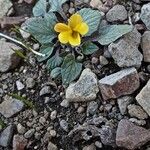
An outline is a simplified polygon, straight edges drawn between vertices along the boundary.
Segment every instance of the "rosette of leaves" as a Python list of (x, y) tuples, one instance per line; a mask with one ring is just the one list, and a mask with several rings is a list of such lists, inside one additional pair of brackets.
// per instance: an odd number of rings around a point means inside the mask
[(75, 80), (80, 74), (82, 70), (82, 63), (76, 59), (85, 55), (90, 55), (100, 48), (94, 43), (96, 42), (102, 45), (108, 45), (116, 40), (133, 29), (132, 25), (105, 25), (102, 20), (103, 13), (98, 10), (94, 10), (90, 8), (84, 8), (76, 12), (81, 15), (83, 19), (87, 24), (89, 28), (89, 32), (83, 37), (82, 36), (82, 41), (81, 45), (77, 47), (73, 47), (69, 44), (63, 45), (59, 42), (57, 38), (57, 34), (54, 30), (54, 26), (59, 22), (66, 22), (68, 18), (63, 11), (62, 5), (69, 0), (39, 0), (36, 4), (33, 9), (33, 13), (34, 17), (27, 20), (25, 24), (26, 24), (26, 31), (32, 34), (33, 37), (38, 40), (41, 45), (40, 52), (46, 55), (43, 57), (39, 57), (37, 58), (39, 62), (46, 61), (48, 70), (50, 71), (53, 78), (62, 77), (62, 84), (66, 85)]

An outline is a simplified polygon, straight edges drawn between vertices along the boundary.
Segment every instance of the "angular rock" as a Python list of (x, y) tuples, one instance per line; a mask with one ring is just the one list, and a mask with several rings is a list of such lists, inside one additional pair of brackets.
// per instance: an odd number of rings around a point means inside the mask
[(93, 142), (92, 144), (84, 147), (83, 148), (82, 150), (96, 150), (96, 148)]
[(17, 90), (19, 90), (19, 91), (23, 89), (24, 89), (25, 86), (21, 81), (17, 80), (16, 82)]
[(136, 97), (137, 102), (138, 102), (147, 113), (150, 117), (150, 79), (147, 84), (145, 86)]
[(24, 150), (27, 144), (27, 141), (23, 136), (19, 135), (14, 135), (13, 140), (13, 150)]
[(133, 93), (139, 86), (139, 77), (136, 69), (134, 68), (127, 68), (129, 69), (125, 69), (118, 72), (110, 75), (103, 78), (99, 81), (99, 85), (102, 95), (105, 100), (113, 98), (117, 98), (124, 95), (128, 95)]
[(24, 135), (25, 138), (27, 139), (31, 138), (34, 134), (35, 133), (35, 129), (31, 129), (27, 131)]
[(140, 15), (141, 19), (146, 26), (148, 30), (149, 29), (150, 31), (150, 3), (143, 5), (143, 7), (141, 9), (141, 17)]
[(44, 86), (40, 91), (40, 96), (47, 95), (45, 94), (50, 94), (51, 90), (50, 86)]
[(20, 61), (20, 59), (15, 53), (12, 49), (13, 47), (13, 49), (17, 49), (17, 50), (21, 49), (21, 48), (12, 43), (6, 42), (4, 40), (0, 40), (0, 72), (4, 72), (8, 71), (17, 67)]
[(70, 84), (68, 88), (66, 90), (66, 99), (69, 101), (77, 102), (82, 101), (87, 101), (94, 100), (96, 98), (97, 94), (99, 91), (98, 85), (98, 81), (96, 76), (91, 70), (87, 68), (88, 69), (84, 69), (78, 81), (75, 83)]
[(9, 100), (4, 100), (0, 105), (0, 112), (4, 117), (9, 118), (20, 112), (24, 107), (24, 103), (19, 100), (15, 99), (7, 99)]
[(146, 62), (150, 62), (150, 31), (145, 31), (142, 37), (141, 46), (143, 51), (144, 61)]
[(0, 133), (0, 146), (6, 147), (9, 146), (13, 135), (14, 127), (15, 126), (11, 125), (9, 126)]
[(98, 103), (94, 101), (92, 101), (88, 104), (87, 111), (87, 116), (94, 115), (96, 112), (98, 108)]
[(135, 117), (139, 119), (147, 119), (148, 117), (147, 113), (139, 106), (134, 104), (130, 104), (128, 107), (128, 112), (131, 117)]
[(119, 108), (120, 111), (122, 115), (126, 114), (127, 112), (127, 106), (132, 102), (133, 98), (129, 96), (125, 96), (118, 98), (117, 101)]
[(133, 66), (135, 67), (139, 67), (141, 66), (141, 62), (143, 58), (143, 57), (139, 50), (138, 51), (138, 47), (140, 43), (141, 39), (141, 35), (137, 30), (135, 27), (134, 30), (131, 32), (125, 35), (124, 37), (117, 41), (109, 45), (108, 49), (113, 58), (118, 66), (121, 67), (129, 67)]
[(140, 127), (138, 126), (126, 119), (124, 119), (120, 121), (118, 125), (116, 137), (116, 142), (117, 146), (126, 148), (127, 149), (135, 149), (140, 147), (149, 141), (150, 141), (150, 131), (142, 127)]
[(48, 147), (47, 149), (50, 150), (58, 150), (57, 146), (51, 142), (49, 142)]
[(107, 21), (111, 22), (118, 21), (125, 21), (123, 20), (127, 19), (127, 11), (123, 5), (115, 5), (114, 7), (110, 9), (106, 15), (106, 17)]
[(35, 2), (35, 0), (24, 0), (26, 3), (31, 4)]
[(11, 1), (9, 0), (0, 0), (0, 18), (3, 18), (4, 15), (5, 17), (13, 5)]

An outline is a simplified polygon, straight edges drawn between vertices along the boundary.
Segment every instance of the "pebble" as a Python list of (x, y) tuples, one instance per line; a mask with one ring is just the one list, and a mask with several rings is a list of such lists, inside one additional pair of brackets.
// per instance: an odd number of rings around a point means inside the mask
[(143, 126), (146, 125), (146, 121), (144, 120), (139, 120), (135, 118), (131, 118), (128, 120), (134, 123), (139, 126)]
[(99, 57), (100, 63), (103, 67), (104, 66), (108, 64), (109, 63), (107, 59), (103, 56), (101, 56)]
[(15, 115), (21, 111), (24, 107), (24, 103), (19, 100), (15, 99), (13, 99), (9, 98), (9, 99), (3, 101), (0, 105), (0, 112), (4, 117), (9, 118)]
[(57, 134), (55, 130), (50, 130), (50, 134), (52, 137), (56, 137)]
[(88, 104), (87, 109), (87, 116), (94, 115), (98, 109), (98, 103), (96, 101), (92, 101)]
[(96, 148), (94, 144), (93, 143), (90, 145), (86, 146), (81, 150), (96, 150)]
[(46, 119), (44, 117), (40, 117), (39, 121), (43, 126), (46, 122)]
[(19, 134), (24, 134), (26, 132), (26, 128), (22, 125), (20, 124), (21, 123), (17, 124), (17, 130)]
[(31, 36), (30, 33), (26, 32), (25, 30), (26, 26), (25, 28), (24, 24), (22, 24), (20, 29), (19, 30), (21, 35), (25, 40), (29, 38)]
[(80, 106), (79, 108), (78, 106), (77, 112), (80, 114), (84, 112), (85, 111), (84, 107)]
[(136, 97), (137, 102), (138, 102), (147, 113), (150, 117), (150, 93), (149, 95), (150, 91), (150, 79), (147, 83)]
[(26, 87), (29, 88), (33, 88), (35, 85), (35, 80), (32, 78), (30, 77), (26, 79)]
[(12, 125), (10, 125), (4, 129), (0, 134), (0, 146), (7, 147), (10, 145), (13, 135), (14, 130), (14, 126)]
[(50, 94), (51, 90), (50, 86), (44, 86), (40, 91), (40, 96), (47, 95), (45, 94)]
[(68, 125), (67, 121), (63, 120), (60, 121), (60, 126), (64, 131), (68, 132)]
[(16, 82), (17, 90), (19, 90), (19, 91), (23, 89), (24, 89), (25, 86), (24, 85), (21, 81), (17, 80)]
[(57, 146), (51, 142), (48, 143), (48, 148), (46, 149), (51, 150), (58, 150)]
[(132, 97), (128, 96), (124, 96), (119, 98), (118, 97), (117, 101), (119, 108), (120, 111), (122, 115), (125, 115), (127, 112), (127, 106), (132, 103), (133, 99)]
[(73, 83), (69, 85), (69, 86), (66, 90), (66, 99), (69, 101), (75, 102), (84, 101), (94, 100), (96, 98), (98, 91), (99, 93), (98, 81), (96, 75), (89, 69), (87, 68), (83, 70), (79, 79), (76, 83)]
[(55, 110), (53, 111), (52, 111), (50, 116), (51, 120), (55, 120), (57, 116), (57, 111)]
[(103, 99), (108, 100), (106, 99), (116, 98), (120, 97), (120, 96), (132, 94), (139, 86), (140, 85), (139, 81), (139, 77), (136, 69), (134, 68), (127, 68), (129, 69), (124, 69), (116, 73), (110, 75), (103, 78), (99, 81), (99, 85), (103, 98)]
[(35, 129), (31, 129), (27, 131), (24, 135), (25, 138), (27, 139), (31, 138), (34, 134), (35, 133)]
[(61, 106), (66, 108), (69, 107), (69, 103), (65, 98), (60, 104)]
[(96, 147), (100, 149), (103, 147), (101, 142), (97, 141), (96, 140), (95, 145)]
[(128, 104), (128, 112), (131, 117), (135, 117), (139, 119), (147, 119), (148, 117), (148, 116), (143, 109), (139, 106), (134, 104), (130, 104), (129, 106)]
[(122, 5), (115, 5), (114, 7), (110, 9), (106, 15), (106, 17), (107, 21), (112, 22), (119, 21), (123, 21), (127, 19), (127, 12), (124, 6)]

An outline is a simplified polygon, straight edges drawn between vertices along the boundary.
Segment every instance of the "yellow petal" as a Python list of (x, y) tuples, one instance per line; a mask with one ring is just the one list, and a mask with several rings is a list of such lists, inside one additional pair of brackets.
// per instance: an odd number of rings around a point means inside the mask
[(69, 43), (73, 46), (79, 46), (81, 43), (81, 38), (79, 34), (80, 33), (74, 32), (70, 35), (69, 39)]
[(68, 22), (68, 23), (71, 28), (72, 29), (76, 28), (77, 25), (82, 23), (83, 21), (82, 17), (78, 14), (76, 13), (77, 14), (73, 14), (70, 18)]
[(58, 32), (65, 32), (71, 30), (69, 26), (63, 23), (57, 23), (54, 28), (55, 31)]
[(69, 41), (69, 37), (71, 36), (71, 32), (61, 32), (58, 36), (59, 41), (64, 44), (68, 43)]
[(89, 29), (88, 25), (86, 23), (82, 23), (80, 24), (73, 30), (78, 32), (82, 35), (84, 35), (88, 33)]

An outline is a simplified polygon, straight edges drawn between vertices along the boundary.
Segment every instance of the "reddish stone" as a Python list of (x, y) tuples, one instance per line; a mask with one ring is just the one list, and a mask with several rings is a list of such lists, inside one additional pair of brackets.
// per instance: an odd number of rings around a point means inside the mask
[(127, 68), (129, 69), (125, 69), (118, 72), (105, 77), (99, 81), (100, 89), (104, 100), (115, 98), (117, 98), (124, 95), (128, 95), (133, 93), (139, 86), (139, 77), (136, 69), (134, 68)]
[(124, 119), (120, 121), (118, 125), (116, 137), (116, 142), (117, 146), (126, 148), (127, 149), (133, 149), (131, 150), (138, 148), (139, 148), (143, 145), (150, 141), (150, 131), (142, 127), (140, 127), (138, 126), (126, 119)]

